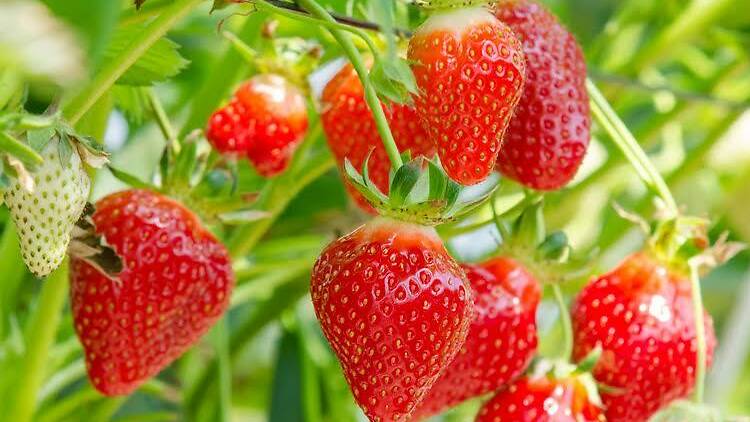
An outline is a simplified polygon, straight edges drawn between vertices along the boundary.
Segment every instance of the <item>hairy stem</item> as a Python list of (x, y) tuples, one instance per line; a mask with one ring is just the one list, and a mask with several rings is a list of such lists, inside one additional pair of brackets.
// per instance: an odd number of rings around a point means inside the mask
[(147, 96), (158, 125), (165, 139), (175, 153), (179, 153), (180, 149), (177, 132), (173, 127), (159, 99), (152, 88), (146, 88), (147, 92)]
[(71, 125), (75, 125), (103, 94), (112, 87), (119, 78), (155, 43), (175, 24), (203, 1), (201, 0), (176, 0), (171, 6), (167, 8), (134, 38), (131, 42), (117, 57), (106, 64), (87, 87), (63, 107), (63, 113)]
[[(332, 35), (341, 46), (347, 56), (361, 79), (364, 88), (366, 101), (372, 113), (379, 133), (393, 168), (398, 168), (402, 166), (402, 160), (389, 126), (384, 112), (374, 86), (370, 80), (368, 70), (362, 56), (355, 46), (348, 34), (338, 29), (329, 29)], [(299, 0), (298, 3), (313, 15), (325, 21), (332, 22), (336, 21), (323, 7), (313, 0)]]
[(571, 359), (573, 348), (573, 334), (571, 318), (561, 289), (558, 284), (551, 284), (551, 288), (553, 292), (560, 314), (560, 319), (563, 331), (564, 346), (561, 352), (561, 356), (565, 361), (569, 361)]
[(16, 396), (11, 405), (9, 420), (17, 422), (24, 422), (31, 421), (36, 411), (38, 392), (44, 378), (48, 361), (48, 353), (55, 339), (67, 293), (68, 281), (68, 267), (67, 260), (45, 280), (35, 309), (30, 319), (25, 334), (27, 349), (21, 365), (23, 376), (19, 378), (15, 391)]

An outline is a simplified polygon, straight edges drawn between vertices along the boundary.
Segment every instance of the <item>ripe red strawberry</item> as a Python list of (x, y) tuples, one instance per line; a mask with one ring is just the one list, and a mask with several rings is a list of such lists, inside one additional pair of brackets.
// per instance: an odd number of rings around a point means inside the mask
[(463, 265), (474, 296), (474, 307), (473, 320), (465, 343), (456, 357), (441, 376), (415, 413), (415, 420), (430, 416), (470, 398), (498, 390), (525, 370), (535, 353), (537, 344), (536, 311), (541, 296), (540, 285), (525, 269), (512, 259), (499, 257), (478, 265)]
[(528, 187), (540, 190), (554, 190), (563, 187), (574, 177), (585, 155), (589, 142), (590, 118), (589, 101), (585, 86), (586, 64), (580, 47), (575, 39), (544, 6), (533, 0), (501, 0), (495, 6), (495, 15), (510, 27), (523, 43), (523, 51), (526, 61), (526, 80), (522, 96), (508, 129), (498, 157), (498, 169), (506, 176)]
[(323, 331), (339, 360), (356, 401), (373, 422), (405, 421), (461, 347), (466, 337), (471, 317), (472, 301), (463, 270), (449, 255), (433, 228), (397, 221), (380, 216), (332, 243), (322, 253), (313, 269), (311, 288), (312, 302)]
[(124, 269), (116, 279), (111, 279), (83, 260), (73, 259), (71, 275), (71, 301), (76, 331), (84, 349), (89, 377), (94, 386), (105, 395), (129, 394), (150, 377), (158, 373), (198, 340), (227, 309), (234, 278), (227, 250), (202, 225), (195, 215), (179, 203), (155, 193), (142, 190), (129, 190), (110, 195), (99, 201), (93, 219), (96, 230), (123, 260)]
[(308, 126), (308, 118), (305, 100), (302, 92), (281, 76), (270, 74), (255, 76), (239, 87), (228, 104), (214, 113), (210, 118), (206, 137), (218, 151), (229, 156), (247, 156), (261, 175), (271, 177), (285, 170), (296, 148), (305, 136)]
[(571, 377), (560, 379), (554, 379), (547, 376), (539, 377), (523, 377), (504, 390), (500, 392), (484, 405), (477, 416), (476, 422), (602, 422), (606, 420), (602, 412), (590, 399), (587, 391), (582, 382), (576, 377)]
[(493, 170), (503, 137), (513, 112), (520, 98), (524, 82), (525, 65), (520, 42), (506, 25), (497, 20), (486, 8), (480, 6), (435, 13), (418, 29), (410, 41), (408, 58), (414, 63), (412, 67), (421, 93), (415, 98), (416, 110), (428, 131), (431, 141), (438, 147), (438, 153), (447, 174), (457, 182), (466, 185), (476, 184), (486, 179)]
[[(356, 169), (361, 170), (365, 160), (371, 151), (368, 168), (370, 178), (383, 193), (387, 194), (389, 190), (389, 175), (391, 164), (384, 148), (374, 120), (365, 99), (363, 86), (351, 64), (347, 64), (327, 85), (323, 92), (321, 121), (327, 138), (328, 144), (341, 169), (347, 157)], [(394, 104), (389, 107), (384, 107), (385, 114), (398, 148), (402, 152), (411, 151), (411, 157), (424, 156), (431, 159), (436, 150), (429, 140), (412, 107), (400, 104)], [(347, 190), (358, 205), (367, 212), (374, 213), (374, 209), (356, 190), (347, 183)]]
[[(687, 396), (694, 387), (697, 346), (691, 297), (691, 284), (686, 276), (664, 265), (646, 253), (637, 253), (627, 258), (611, 272), (595, 279), (582, 290), (573, 306), (573, 318), (575, 345), (574, 357), (579, 360), (598, 345), (602, 348), (602, 355), (593, 372), (598, 382), (622, 391), (602, 394), (608, 421), (631, 422), (645, 421), (658, 410), (673, 400)], [(715, 338), (710, 316), (706, 315), (707, 351), (709, 365), (715, 345)]]

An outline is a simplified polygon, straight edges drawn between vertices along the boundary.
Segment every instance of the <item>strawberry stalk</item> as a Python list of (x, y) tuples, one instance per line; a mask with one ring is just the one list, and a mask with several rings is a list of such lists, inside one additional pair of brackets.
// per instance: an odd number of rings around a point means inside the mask
[(663, 201), (672, 215), (676, 216), (678, 212), (678, 207), (666, 183), (658, 171), (653, 165), (635, 138), (613, 109), (593, 82), (587, 78), (586, 85), (591, 101), (592, 113), (602, 127), (607, 132), (647, 186), (655, 192)]
[(63, 108), (63, 114), (67, 119), (71, 126), (75, 125), (106, 91), (111, 88), (115, 83), (138, 59), (172, 27), (203, 1), (201, 0), (176, 0), (171, 6), (167, 8), (156, 18), (114, 59), (108, 62), (85, 89), (76, 96), (68, 101)]
[[(397, 169), (404, 165), (402, 160), (381, 105), (376, 91), (374, 86), (370, 80), (368, 70), (361, 55), (348, 35), (341, 30), (328, 28), (332, 35), (340, 45), (351, 62), (359, 76), (365, 91), (365, 98), (373, 115), (376, 125), (393, 168)], [(336, 23), (335, 19), (321, 6), (313, 0), (300, 0), (299, 4), (313, 15), (325, 21)]]
[(179, 153), (180, 149), (180, 146), (177, 133), (173, 127), (160, 101), (152, 88), (147, 88), (147, 97), (157, 123), (165, 139), (175, 153)]
[[(664, 203), (672, 217), (677, 217), (679, 211), (673, 196), (662, 176), (654, 166), (635, 138), (615, 112), (592, 81), (587, 78), (586, 83), (587, 89), (591, 99), (592, 113), (599, 123), (608, 133), (646, 184), (657, 193)], [(706, 371), (706, 352), (707, 348), (702, 298), (699, 273), (695, 265), (690, 264), (690, 271), (691, 291), (697, 347), (697, 356), (695, 388), (693, 400), (697, 403), (702, 403)]]
[(696, 377), (693, 398), (696, 403), (703, 403), (707, 355), (706, 335), (704, 321), (704, 310), (702, 299), (700, 281), (700, 276), (697, 265), (690, 265), (690, 276), (693, 311), (695, 324), (697, 348)]
[(54, 342), (68, 291), (68, 271), (67, 260), (47, 278), (45, 282), (34, 311), (29, 321), (25, 335), (27, 348), (22, 363), (24, 376), (20, 378), (18, 384), (15, 389), (16, 395), (15, 399), (10, 401), (11, 405), (9, 420), (20, 422), (30, 421), (36, 409), (38, 391), (46, 374), (46, 366), (48, 362), (48, 351)]
[(560, 319), (563, 331), (563, 348), (561, 352), (561, 358), (567, 362), (571, 359), (573, 348), (573, 332), (570, 314), (561, 289), (558, 284), (552, 283), (551, 288), (560, 313)]

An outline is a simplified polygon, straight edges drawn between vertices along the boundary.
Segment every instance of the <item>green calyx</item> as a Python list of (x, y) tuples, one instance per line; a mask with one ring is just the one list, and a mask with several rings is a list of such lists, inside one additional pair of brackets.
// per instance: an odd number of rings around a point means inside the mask
[(471, 7), (481, 5), (488, 4), (491, 0), (414, 0), (415, 5), (425, 10), (431, 11), (442, 10), (446, 10)]
[(310, 91), (308, 80), (308, 75), (318, 67), (323, 51), (321, 46), (316, 42), (297, 37), (278, 38), (274, 36), (275, 30), (278, 25), (277, 21), (270, 21), (265, 24), (262, 31), (263, 41), (261, 45), (262, 51), (257, 51), (248, 45), (234, 34), (228, 31), (223, 31), (222, 35), (231, 43), (233, 47), (243, 58), (252, 67), (260, 74), (277, 74), (282, 76), (291, 83), (307, 93)]
[(348, 180), (368, 201), (381, 215), (404, 221), (425, 225), (433, 226), (452, 221), (475, 208), (491, 195), (498, 185), (496, 178), (474, 188), (474, 193), (465, 192), (463, 187), (450, 179), (445, 173), (437, 160), (429, 160), (423, 157), (409, 160), (392, 174), (388, 196), (380, 191), (370, 179), (368, 170), (369, 155), (363, 164), (362, 173), (358, 173), (349, 160), (345, 161), (344, 170)]
[(601, 356), (601, 348), (595, 348), (576, 365), (564, 360), (552, 360), (542, 359), (536, 362), (531, 375), (536, 378), (545, 377), (556, 380), (572, 380), (582, 386), (586, 392), (587, 397), (589, 402), (600, 408), (604, 408), (599, 391), (607, 389), (597, 383), (591, 372)]
[(615, 209), (621, 217), (636, 224), (648, 237), (647, 244), (648, 252), (669, 268), (681, 274), (689, 274), (691, 265), (696, 267), (703, 274), (727, 261), (746, 248), (745, 244), (728, 241), (728, 233), (722, 233), (712, 245), (709, 235), (709, 229), (710, 221), (704, 218), (681, 215), (675, 216), (661, 211), (652, 222), (647, 221), (641, 216), (629, 212), (615, 204)]
[(509, 225), (494, 216), (499, 231), (502, 237), (502, 253), (515, 259), (521, 263), (542, 283), (553, 284), (564, 282), (579, 277), (587, 272), (591, 256), (578, 257), (572, 254), (572, 250), (567, 235), (561, 231), (547, 233), (544, 219), (543, 206), (543, 198), (537, 197), (523, 210), (518, 218)]
[(237, 181), (238, 175), (233, 163), (223, 161), (222, 157), (212, 149), (208, 142), (196, 131), (175, 147), (169, 144), (165, 149), (160, 160), (158, 180), (159, 184), (147, 182), (122, 170), (110, 166), (109, 170), (118, 179), (134, 188), (159, 192), (178, 200), (197, 214), (207, 223), (238, 224), (259, 220), (268, 216), (265, 212), (253, 209), (257, 194), (253, 192), (241, 192)]

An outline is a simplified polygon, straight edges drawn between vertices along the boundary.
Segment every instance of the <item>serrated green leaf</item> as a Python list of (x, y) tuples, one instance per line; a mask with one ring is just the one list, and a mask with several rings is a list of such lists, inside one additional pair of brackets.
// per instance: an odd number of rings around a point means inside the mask
[(0, 152), (5, 152), (17, 158), (26, 164), (33, 165), (38, 165), (42, 163), (43, 159), (35, 150), (6, 132), (0, 132)]
[(116, 86), (111, 89), (114, 99), (115, 105), (126, 117), (130, 122), (138, 125), (144, 122), (145, 118), (149, 111), (149, 105), (146, 91), (142, 87), (126, 86)]
[(123, 171), (111, 166), (107, 166), (108, 169), (114, 177), (126, 184), (134, 188), (151, 190), (154, 191), (160, 190), (155, 186), (147, 182), (143, 181), (138, 177), (127, 172)]
[[(177, 75), (189, 62), (178, 53), (179, 45), (166, 38), (161, 38), (151, 47), (118, 79), (117, 84), (121, 85), (144, 86), (150, 86), (157, 82), (163, 81)], [(105, 53), (105, 60), (112, 60), (129, 45), (136, 36), (143, 28), (137, 25), (132, 25), (117, 29)]]
[(27, 140), (30, 146), (35, 150), (39, 152), (43, 151), (47, 144), (54, 135), (56, 130), (54, 126), (50, 126), (42, 128), (27, 131)]
[(421, 170), (421, 164), (416, 160), (402, 165), (396, 172), (391, 183), (390, 190), (390, 199), (393, 206), (399, 206), (403, 205), (417, 182), (419, 178)]

